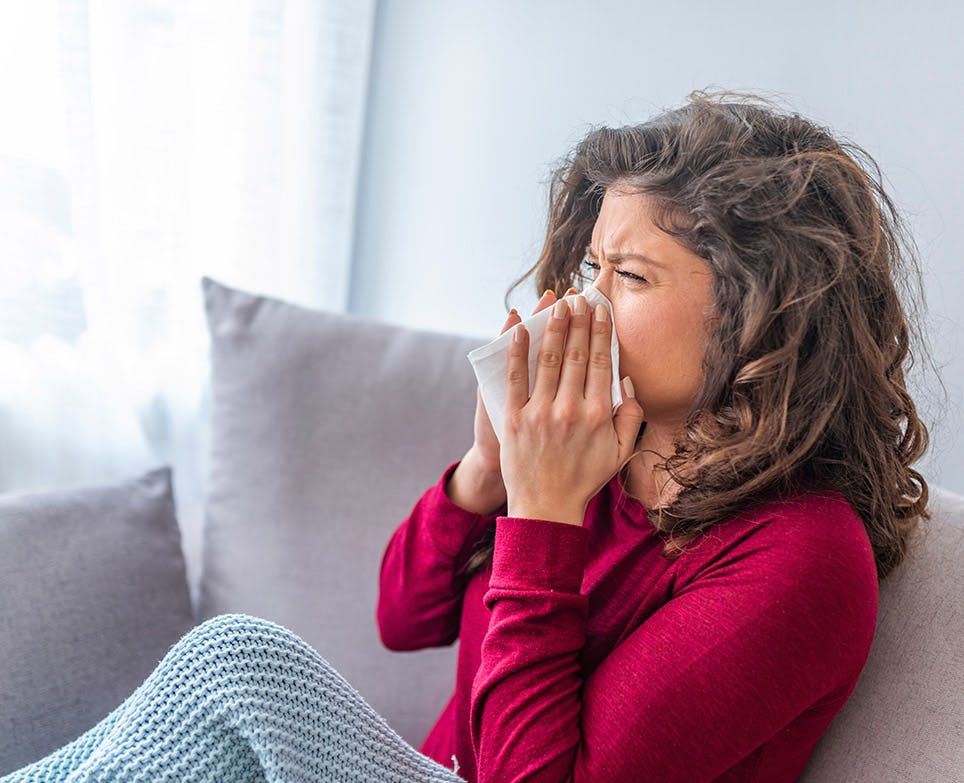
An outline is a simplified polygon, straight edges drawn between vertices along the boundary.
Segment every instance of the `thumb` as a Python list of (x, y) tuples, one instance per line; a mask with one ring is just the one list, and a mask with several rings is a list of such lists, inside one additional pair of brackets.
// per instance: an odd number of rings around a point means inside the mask
[(622, 380), (623, 402), (614, 415), (613, 423), (619, 445), (620, 457), (621, 462), (629, 458), (633, 450), (639, 430), (645, 418), (645, 412), (635, 397), (635, 392), (630, 379), (628, 375)]

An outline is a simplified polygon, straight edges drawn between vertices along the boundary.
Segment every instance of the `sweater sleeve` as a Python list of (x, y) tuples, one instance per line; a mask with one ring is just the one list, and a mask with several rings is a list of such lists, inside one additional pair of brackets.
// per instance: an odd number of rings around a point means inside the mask
[[(877, 583), (872, 551), (863, 527), (832, 539), (789, 524), (760, 525), (678, 588), (674, 596), (617, 645), (586, 679), (581, 675), (580, 650), (585, 645), (588, 597), (579, 592), (588, 546), (588, 530), (557, 521), (498, 517), (493, 571), (484, 601), (492, 613), (471, 695), (470, 728), (481, 783), (522, 780), (533, 783), (695, 782), (713, 780), (748, 755), (822, 697), (848, 695), (868, 655), (876, 623)], [(834, 715), (827, 713), (821, 734)]]
[(446, 483), (462, 460), (449, 464), (438, 482), (421, 496), (406, 519), (396, 529), (387, 545), (380, 566), (380, 581), (376, 618), (382, 643), (390, 650), (407, 651), (452, 644), (458, 637), (463, 593), (469, 578), (459, 572), (466, 563), (475, 544), (488, 526), (494, 525), (497, 514), (508, 509), (504, 503), (493, 515), (476, 514), (455, 504), (445, 493)]

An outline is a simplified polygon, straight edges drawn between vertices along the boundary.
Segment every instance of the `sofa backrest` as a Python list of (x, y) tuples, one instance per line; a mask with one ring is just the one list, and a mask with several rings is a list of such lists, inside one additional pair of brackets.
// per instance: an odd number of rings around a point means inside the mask
[[(414, 330), (342, 314), (315, 311), (234, 290), (205, 278), (204, 289), (212, 346), (212, 447), (205, 529), (200, 619), (231, 610), (252, 613), (288, 626), (316, 647), (409, 742), (418, 747), (453, 689), (457, 646), (406, 653), (388, 652), (380, 642), (374, 616), (381, 556), (392, 533), (424, 491), (471, 445), (476, 381), (466, 353), (490, 340)], [(964, 660), (960, 653), (964, 639), (964, 497), (931, 486), (932, 522), (923, 524), (907, 559), (880, 586), (878, 631), (856, 691), (818, 743), (801, 781), (964, 780)]]
[(908, 783), (927, 783), (940, 780), (964, 780), (964, 626), (964, 496), (931, 485), (929, 503), (933, 519), (921, 522), (905, 560), (880, 583), (877, 629), (868, 659), (853, 693), (819, 741), (800, 780), (806, 783), (901, 781)]

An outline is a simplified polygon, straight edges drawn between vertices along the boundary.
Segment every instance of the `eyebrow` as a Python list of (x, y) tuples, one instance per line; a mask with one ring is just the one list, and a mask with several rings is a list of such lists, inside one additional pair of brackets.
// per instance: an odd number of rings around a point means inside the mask
[[(607, 260), (615, 266), (619, 266), (624, 260), (638, 260), (664, 270), (669, 270), (669, 266), (663, 263), (641, 254), (631, 253), (616, 253), (607, 256)], [(585, 246), (585, 252), (593, 259), (599, 258), (592, 249), (590, 244)]]

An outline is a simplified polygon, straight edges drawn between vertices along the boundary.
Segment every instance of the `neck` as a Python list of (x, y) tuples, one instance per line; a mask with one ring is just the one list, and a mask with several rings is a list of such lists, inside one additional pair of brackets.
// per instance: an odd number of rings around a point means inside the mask
[(678, 492), (680, 488), (678, 484), (670, 479), (668, 473), (656, 466), (674, 453), (674, 437), (678, 430), (678, 423), (669, 424), (647, 421), (643, 435), (636, 444), (634, 451), (641, 452), (631, 460), (626, 469), (625, 485), (629, 492), (640, 499), (647, 510), (669, 504)]

